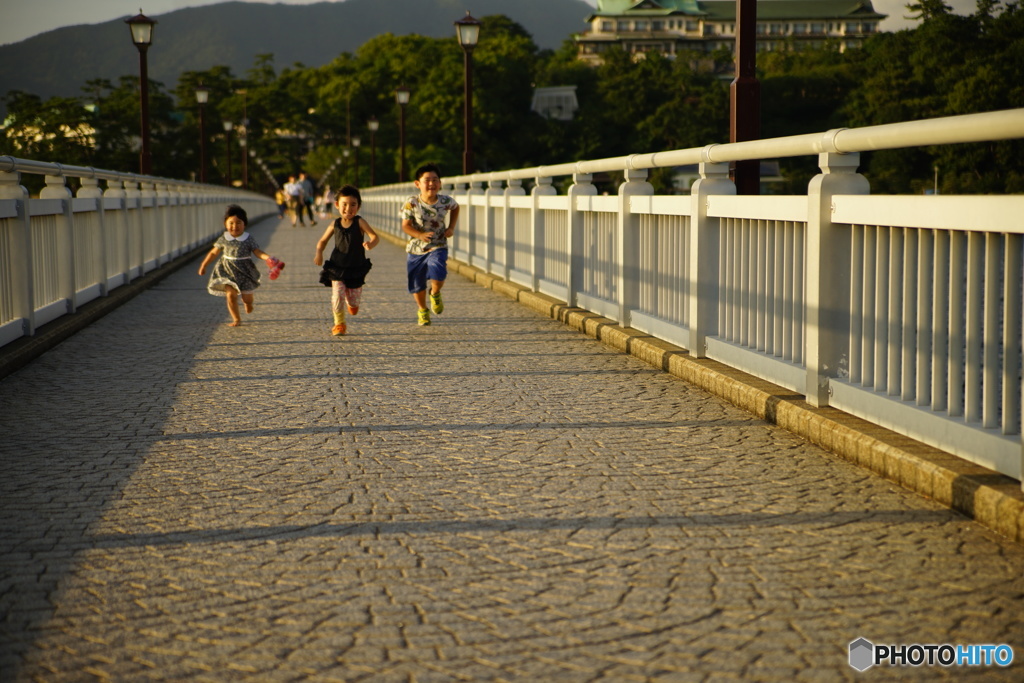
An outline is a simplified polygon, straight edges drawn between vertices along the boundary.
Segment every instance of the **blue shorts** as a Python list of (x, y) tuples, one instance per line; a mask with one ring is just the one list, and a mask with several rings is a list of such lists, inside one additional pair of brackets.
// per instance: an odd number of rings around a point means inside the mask
[(446, 262), (448, 257), (448, 248), (438, 248), (422, 255), (407, 255), (408, 289), (410, 293), (424, 291), (427, 286), (427, 280), (444, 281), (447, 276)]

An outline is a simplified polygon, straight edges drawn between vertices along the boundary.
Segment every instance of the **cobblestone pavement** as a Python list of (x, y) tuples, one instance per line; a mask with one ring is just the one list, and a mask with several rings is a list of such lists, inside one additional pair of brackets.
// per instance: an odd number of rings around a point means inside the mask
[[(317, 284), (312, 249), (322, 227), (295, 229), (274, 219), (253, 228), (261, 244), (288, 263), (279, 281), (265, 279), (243, 328), (228, 328), (224, 302), (206, 294), (198, 260), (0, 382), (2, 532), (0, 536), (0, 668), (3, 680), (378, 681), (595, 681), (1022, 680), (1024, 648), (1024, 548), (665, 374), (455, 275), (444, 290), (447, 311), (422, 328), (404, 284), (404, 253), (385, 242), (375, 252), (362, 309), (343, 338), (330, 337), (329, 290)], [(847, 644), (861, 636), (875, 643), (1007, 643), (1018, 656), (1009, 668), (876, 667), (860, 675), (848, 666)]]

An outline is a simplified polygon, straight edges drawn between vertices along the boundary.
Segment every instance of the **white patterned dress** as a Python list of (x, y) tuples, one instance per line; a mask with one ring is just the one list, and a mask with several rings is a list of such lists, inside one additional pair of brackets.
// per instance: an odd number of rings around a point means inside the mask
[(259, 249), (257, 242), (246, 232), (236, 239), (226, 232), (219, 237), (214, 246), (220, 248), (222, 252), (211, 273), (207, 289), (209, 293), (218, 296), (225, 296), (228, 289), (234, 289), (241, 293), (250, 292), (260, 286), (260, 275), (252, 258), (255, 250)]

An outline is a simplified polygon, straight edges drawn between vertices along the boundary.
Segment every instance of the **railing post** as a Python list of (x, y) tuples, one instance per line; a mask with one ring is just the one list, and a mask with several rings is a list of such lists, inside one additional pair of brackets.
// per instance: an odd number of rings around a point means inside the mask
[(127, 195), (124, 189), (124, 184), (113, 180), (107, 180), (107, 188), (104, 192), (103, 199), (105, 206), (111, 202), (116, 203), (116, 210), (112, 220), (113, 229), (108, 231), (110, 242), (113, 263), (110, 264), (110, 270), (118, 272), (120, 280), (118, 286), (126, 284), (130, 281), (131, 275), (129, 237), (129, 227), (127, 211)]
[(515, 256), (517, 252), (517, 241), (515, 227), (515, 213), (511, 205), (511, 196), (525, 196), (525, 192), (522, 187), (522, 181), (518, 179), (509, 179), (503, 194), (502, 221), (505, 259), (502, 270), (502, 279), (511, 280), (511, 272), (517, 264)]
[(568, 190), (569, 204), (568, 231), (566, 248), (568, 256), (567, 295), (566, 305), (574, 307), (578, 304), (577, 295), (580, 290), (583, 270), (583, 252), (584, 218), (583, 212), (578, 209), (577, 197), (592, 196), (597, 196), (597, 188), (592, 184), (593, 176), (589, 174), (575, 173), (573, 177), (573, 183)]
[(100, 296), (108, 296), (108, 266), (107, 259), (109, 235), (107, 228), (104, 207), (103, 193), (96, 178), (83, 177), (78, 179), (81, 184), (76, 194), (77, 198), (94, 200), (96, 204), (97, 228), (96, 242), (99, 246), (94, 255), (97, 261), (97, 269), (100, 274), (99, 280)]
[(2, 266), (9, 269), (12, 290), (10, 303), (13, 317), (22, 319), (22, 334), (29, 337), (35, 333), (34, 299), (34, 284), (29, 194), (25, 187), (20, 184), (20, 172), (0, 172), (0, 199), (15, 200), (17, 216), (12, 221), (12, 227), (7, 245), (11, 252), (3, 258)]
[(736, 186), (729, 178), (729, 163), (699, 163), (700, 178), (691, 187), (691, 220), (688, 250), (689, 266), (689, 351), (691, 356), (701, 358), (706, 356), (706, 337), (718, 333), (719, 283), (720, 219), (708, 217), (708, 197), (714, 195), (736, 195)]
[(167, 183), (155, 183), (156, 205), (155, 214), (157, 218), (158, 230), (161, 236), (161, 247), (159, 251), (158, 263), (162, 265), (169, 262), (179, 254), (180, 242), (178, 226), (180, 225), (176, 210), (172, 208), (171, 196)]
[(837, 376), (843, 356), (849, 352), (849, 315), (851, 279), (850, 236), (847, 229), (832, 223), (832, 196), (870, 194), (868, 179), (858, 173), (859, 154), (825, 153), (819, 154), (819, 166), (823, 172), (811, 179), (808, 190), (808, 221), (807, 225), (805, 354), (807, 375), (805, 390), (806, 401), (815, 407), (828, 405), (829, 379)]
[(57, 221), (56, 266), (58, 270), (57, 277), (59, 296), (66, 301), (67, 313), (71, 314), (76, 311), (76, 266), (75, 268), (76, 239), (72, 206), (72, 193), (65, 183), (64, 176), (45, 175), (46, 186), (40, 191), (40, 199), (52, 199), (59, 200), (61, 204), (61, 215)]
[(129, 180), (123, 181), (124, 191), (125, 241), (128, 248), (127, 255), (128, 281), (144, 274), (144, 249), (141, 193), (138, 188), (140, 183)]
[(459, 221), (462, 226), (459, 230), (463, 231), (470, 239), (468, 264), (486, 269), (486, 262), (480, 265), (481, 258), (486, 258), (486, 246), (484, 246), (484, 253), (483, 257), (476, 255), (476, 248), (483, 236), (481, 232), (487, 228), (478, 224), (476, 208), (472, 205), (472, 197), (482, 193), (479, 181), (472, 181), (467, 183), (465, 195), (465, 203), (460, 207)]
[[(454, 232), (449, 244), (449, 248), (451, 257), (467, 263), (471, 263), (471, 236), (467, 228), (469, 209), (464, 205), (465, 199), (459, 196), (461, 189), (461, 183), (444, 181), (442, 185), (442, 192), (453, 197), (460, 207), (459, 218)], [(408, 238), (400, 229), (398, 235), (404, 238)], [(402, 210), (402, 205), (398, 205), (398, 212)], [(382, 209), (381, 214), (388, 213)], [(382, 204), (378, 200), (377, 204)]]
[(538, 254), (546, 249), (545, 227), (544, 212), (540, 207), (540, 197), (556, 195), (557, 191), (552, 185), (552, 177), (537, 177), (531, 192), (532, 201), (530, 219), (532, 234), (532, 241), (529, 258), (530, 262), (531, 287), (534, 292), (540, 291), (540, 274), (541, 270), (538, 266)]
[[(483, 191), (484, 199), (484, 206), (483, 210), (484, 222), (480, 236), (483, 240), (484, 250), (482, 267), (487, 273), (492, 273), (494, 269), (496, 246), (499, 239), (504, 240), (504, 234), (498, 236), (495, 224), (495, 213), (490, 205), (492, 196), (500, 196), (503, 192), (501, 180), (489, 180), (487, 189)], [(503, 264), (503, 271), (508, 271)], [(504, 259), (507, 263), (507, 253)]]
[[(142, 182), (139, 205), (139, 211), (142, 240), (142, 274), (159, 266), (162, 249), (162, 231), (160, 227), (159, 212), (156, 206), (156, 194), (153, 182)], [(146, 211), (147, 206), (151, 211)]]
[(624, 169), (625, 182), (619, 187), (618, 202), (616, 248), (617, 271), (616, 276), (618, 300), (618, 323), (625, 328), (631, 325), (630, 313), (638, 304), (639, 267), (638, 258), (638, 217), (631, 212), (630, 198), (634, 196), (649, 196), (654, 194), (653, 186), (646, 181), (648, 174), (646, 169)]

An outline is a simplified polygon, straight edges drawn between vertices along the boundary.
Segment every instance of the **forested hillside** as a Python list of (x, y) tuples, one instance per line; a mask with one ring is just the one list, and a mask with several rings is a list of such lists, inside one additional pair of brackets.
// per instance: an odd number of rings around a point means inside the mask
[[(349, 0), (301, 5), (230, 2), (184, 9), (151, 17), (158, 21), (148, 59), (150, 78), (173, 87), (181, 73), (222, 65), (242, 74), (259, 54), (274, 54), (277, 65), (290, 66), (298, 62), (313, 68), (327, 63), (343, 52), (353, 52), (372, 37), (386, 33), (454, 39), (454, 21), (463, 17), (468, 6), (476, 17), (502, 13), (527, 28), (541, 49), (555, 49), (573, 33), (586, 29), (585, 19), (594, 8), (581, 0), (474, 0), (469, 6), (463, 0)], [(67, 27), (42, 34), (16, 44), (0, 46), (0, 95), (16, 89), (43, 96), (79, 96), (81, 86), (91, 78), (113, 79), (138, 73), (138, 55), (123, 19), (98, 24)], [(134, 4), (125, 7), (134, 13)]]
[[(461, 172), (463, 97), (463, 54), (454, 37), (382, 34), (320, 66), (283, 66), (270, 54), (259, 55), (241, 73), (223, 64), (184, 72), (172, 86), (151, 86), (154, 170), (159, 175), (188, 178), (198, 171), (199, 133), (195, 88), (200, 82), (212, 90), (205, 112), (210, 179), (220, 183), (227, 153), (221, 121), (248, 122), (248, 147), (279, 179), (301, 167), (323, 181), (370, 183), (368, 119), (375, 117), (381, 125), (374, 138), (377, 183), (399, 179), (399, 110), (393, 97), (396, 87), (407, 84), (413, 94), (405, 113), (408, 167), (433, 160), (449, 173)], [(731, 53), (683, 55), (673, 61), (651, 54), (639, 61), (622, 52), (610, 51), (604, 64), (594, 69), (577, 61), (571, 43), (553, 52), (541, 50), (526, 27), (502, 15), (481, 15), (484, 25), (474, 57), (474, 147), (477, 170), (498, 170), (729, 142), (729, 79), (715, 75), (731, 65)], [(941, 0), (920, 0), (921, 25), (912, 30), (875, 35), (862, 50), (839, 51), (832, 46), (816, 51), (759, 54), (758, 69), (762, 92), (762, 135), (766, 138), (1010, 108), (1024, 108), (1024, 12), (990, 1), (969, 18), (949, 14)], [(116, 80), (94, 79), (84, 82), (86, 96), (44, 98), (32, 93), (11, 93), (6, 99), (11, 112), (0, 154), (117, 169), (137, 169), (138, 97), (136, 76)], [(1014, 141), (867, 154), (861, 161), (875, 193), (920, 192), (932, 186), (937, 165), (942, 193), (1024, 192), (1024, 142)], [(547, 120), (530, 111), (534, 87), (575, 85), (580, 107), (573, 121)], [(781, 160), (789, 191), (802, 192), (816, 170), (814, 159)], [(661, 191), (670, 187), (670, 169), (652, 177)], [(350, 147), (353, 135), (362, 137), (362, 148)], [(359, 176), (355, 176), (355, 155), (360, 154)], [(238, 156), (236, 131), (233, 158)]]

